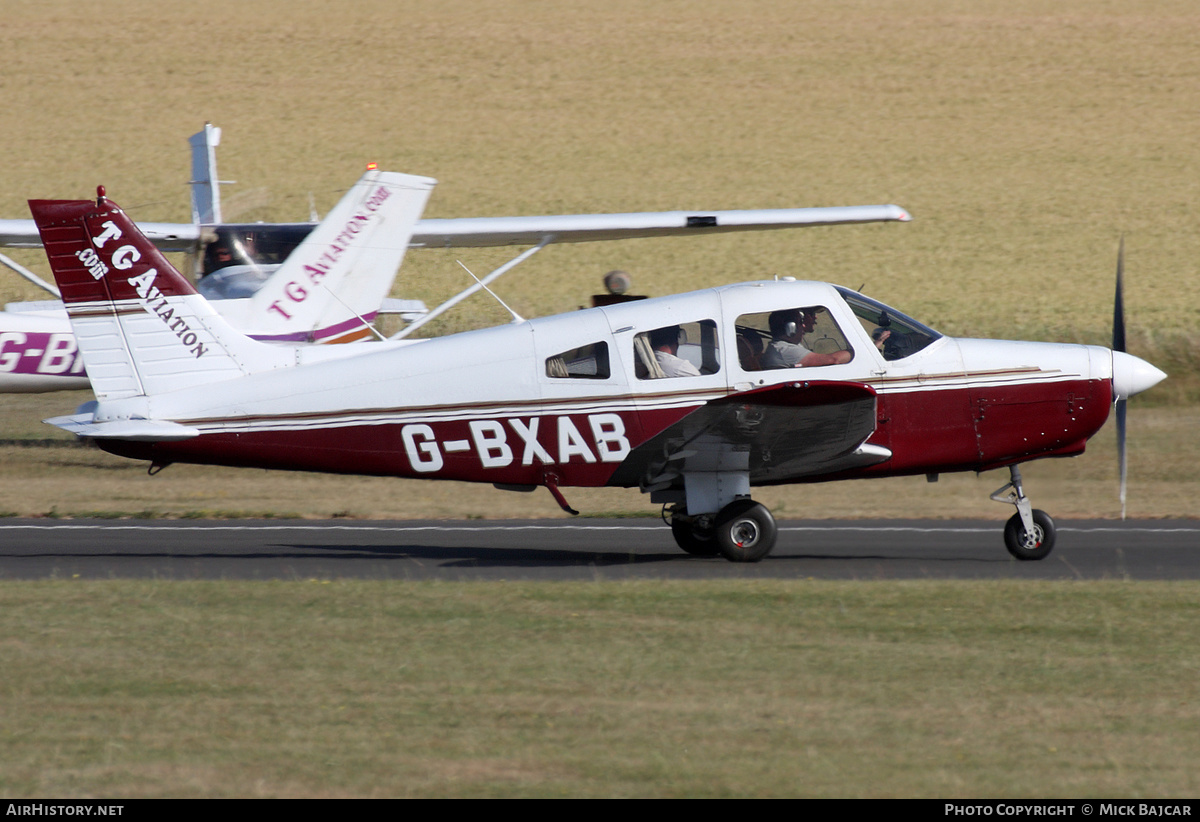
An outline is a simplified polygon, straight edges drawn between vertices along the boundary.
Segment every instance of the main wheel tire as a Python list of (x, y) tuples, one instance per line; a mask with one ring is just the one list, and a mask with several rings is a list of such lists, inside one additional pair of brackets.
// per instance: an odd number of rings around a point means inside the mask
[(678, 546), (684, 551), (692, 556), (705, 557), (713, 557), (719, 553), (719, 549), (714, 532), (711, 525), (705, 526), (696, 519), (687, 516), (685, 509), (672, 514), (671, 521), (672, 534)]
[(774, 546), (777, 536), (777, 527), (771, 514), (764, 506), (749, 499), (741, 499), (730, 503), (717, 515), (715, 526), (716, 539), (721, 555), (731, 562), (757, 562), (768, 556)]
[(1012, 516), (1006, 524), (1004, 534), (1006, 546), (1010, 554), (1020, 561), (1041, 560), (1051, 553), (1055, 543), (1056, 531), (1053, 519), (1045, 512), (1037, 508), (1031, 512), (1034, 525), (1034, 534), (1027, 534), (1019, 513)]

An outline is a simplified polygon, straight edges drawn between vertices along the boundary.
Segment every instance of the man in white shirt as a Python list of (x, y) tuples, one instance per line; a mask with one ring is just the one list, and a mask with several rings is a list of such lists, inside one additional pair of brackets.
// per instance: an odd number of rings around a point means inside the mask
[(700, 376), (700, 372), (693, 364), (677, 355), (681, 332), (680, 326), (668, 326), (663, 328), (655, 329), (649, 333), (649, 339), (656, 360), (665, 377)]

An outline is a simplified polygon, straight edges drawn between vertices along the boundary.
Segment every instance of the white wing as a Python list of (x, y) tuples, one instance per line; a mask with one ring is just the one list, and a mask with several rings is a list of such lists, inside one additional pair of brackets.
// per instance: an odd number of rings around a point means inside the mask
[[(702, 234), (910, 220), (908, 213), (895, 205), (724, 211), (685, 211), (509, 217), (423, 219), (417, 222), (409, 247), (446, 248), (537, 244), (547, 237), (557, 243), (582, 242), (668, 236), (693, 236)], [(193, 251), (200, 238), (200, 227), (192, 224), (138, 223), (144, 234), (162, 251)], [(34, 248), (42, 246), (33, 220), (0, 220), (0, 246)]]
[(685, 211), (516, 217), (427, 219), (418, 222), (412, 238), (412, 246), (446, 248), (521, 245), (533, 245), (548, 238), (555, 243), (583, 242), (669, 236), (694, 236), (704, 234), (892, 221), (907, 221), (911, 218), (904, 209), (894, 205), (725, 211)]

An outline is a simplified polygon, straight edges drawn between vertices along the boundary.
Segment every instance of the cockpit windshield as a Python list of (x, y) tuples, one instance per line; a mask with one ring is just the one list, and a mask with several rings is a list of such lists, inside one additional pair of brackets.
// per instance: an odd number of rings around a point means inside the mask
[(202, 258), (202, 275), (208, 275), (228, 266), (276, 266), (284, 261), (312, 230), (310, 225), (249, 225), (221, 225), (215, 229), (215, 238), (206, 244)]
[(940, 338), (941, 334), (896, 310), (847, 288), (836, 287), (886, 360), (900, 360), (918, 352)]

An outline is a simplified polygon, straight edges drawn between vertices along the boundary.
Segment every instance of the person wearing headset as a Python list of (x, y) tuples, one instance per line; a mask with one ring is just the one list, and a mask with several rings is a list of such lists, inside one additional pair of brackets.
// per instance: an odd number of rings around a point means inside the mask
[(850, 361), (852, 354), (849, 350), (840, 350), (828, 354), (816, 353), (803, 345), (805, 333), (812, 330), (815, 319), (799, 309), (789, 309), (770, 313), (768, 323), (772, 338), (761, 359), (762, 369), (772, 369), (842, 364)]

